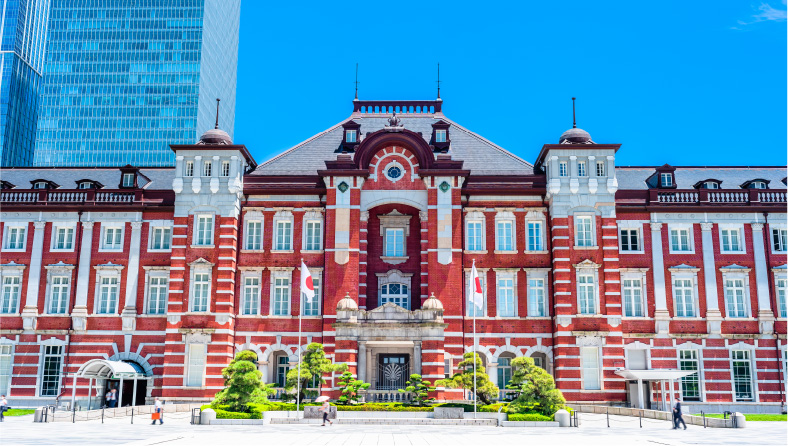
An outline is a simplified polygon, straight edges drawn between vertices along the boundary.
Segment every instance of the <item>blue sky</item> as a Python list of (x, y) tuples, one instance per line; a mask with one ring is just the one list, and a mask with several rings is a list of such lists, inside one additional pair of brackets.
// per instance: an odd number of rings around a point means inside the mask
[(532, 163), (544, 143), (555, 143), (562, 132), (571, 126), (571, 96), (577, 96), (578, 126), (590, 132), (596, 143), (621, 143), (617, 165), (786, 165), (786, 0), (756, 1), (713, 1), (611, 2), (568, 1), (470, 2), (454, 1), (276, 2), (245, 0), (242, 7), (235, 131), (235, 141), (246, 145), (259, 163), (347, 118), (351, 112), (355, 63), (359, 62), (360, 99), (435, 99), (436, 64), (440, 62), (445, 116)]

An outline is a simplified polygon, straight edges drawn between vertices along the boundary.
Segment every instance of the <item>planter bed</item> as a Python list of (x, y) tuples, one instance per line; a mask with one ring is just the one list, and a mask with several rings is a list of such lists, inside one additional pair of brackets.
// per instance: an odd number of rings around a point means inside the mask
[(554, 421), (502, 421), (501, 424), (502, 427), (559, 427), (559, 423)]

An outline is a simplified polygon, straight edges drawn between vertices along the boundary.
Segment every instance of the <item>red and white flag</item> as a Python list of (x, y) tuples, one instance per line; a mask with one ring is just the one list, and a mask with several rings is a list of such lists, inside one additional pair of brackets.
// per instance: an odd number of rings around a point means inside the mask
[(469, 289), (470, 291), (470, 298), (474, 305), (478, 307), (479, 309), (483, 309), (484, 301), (483, 296), (483, 292), (481, 282), (475, 267), (475, 262), (474, 260), (471, 272)]
[(306, 301), (311, 303), (311, 301), (314, 297), (315, 293), (314, 289), (314, 285), (311, 274), (302, 259), (301, 269), (300, 270), (301, 282), (300, 291), (305, 295)]

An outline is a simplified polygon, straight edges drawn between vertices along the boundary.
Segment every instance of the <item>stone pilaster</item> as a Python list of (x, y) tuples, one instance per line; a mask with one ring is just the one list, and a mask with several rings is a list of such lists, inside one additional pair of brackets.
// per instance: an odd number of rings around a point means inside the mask
[(763, 223), (752, 223), (753, 252), (754, 256), (755, 264), (756, 285), (758, 301), (758, 315), (760, 332), (764, 334), (772, 334), (774, 331), (774, 324), (775, 318), (771, 303), (768, 273), (765, 252), (764, 240)]
[(704, 281), (705, 287), (706, 312), (707, 330), (710, 335), (719, 336), (721, 332), (721, 326), (722, 318), (719, 306), (719, 301), (717, 289), (717, 282), (713, 240), (712, 235), (713, 223), (704, 222), (700, 224), (702, 231), (702, 245)]
[(670, 315), (667, 309), (667, 299), (665, 281), (665, 272), (663, 258), (662, 231), (663, 223), (651, 223), (652, 259), (654, 282), (655, 310), (655, 329), (656, 333), (666, 335), (669, 331)]
[[(75, 331), (82, 331), (86, 330), (87, 316), (87, 302), (89, 291), (89, 283), (91, 271), (91, 264), (93, 233), (94, 221), (84, 221), (82, 224), (82, 230), (78, 271), (77, 275), (76, 294), (75, 304), (71, 314), (73, 326)], [(132, 243), (132, 250), (134, 245)]]
[(38, 315), (38, 301), (40, 285), (42, 266), (44, 236), (44, 232), (46, 225), (46, 221), (37, 221), (33, 223), (34, 227), (34, 236), (31, 251), (30, 268), (27, 282), (25, 304), (21, 313), (23, 320), (23, 328), (26, 330), (36, 330), (36, 319)]
[(133, 331), (136, 327), (136, 321), (137, 311), (136, 304), (138, 287), (141, 240), (141, 230), (143, 223), (140, 221), (131, 222), (131, 234), (127, 273), (126, 274), (126, 285), (124, 307), (121, 314), (123, 331)]

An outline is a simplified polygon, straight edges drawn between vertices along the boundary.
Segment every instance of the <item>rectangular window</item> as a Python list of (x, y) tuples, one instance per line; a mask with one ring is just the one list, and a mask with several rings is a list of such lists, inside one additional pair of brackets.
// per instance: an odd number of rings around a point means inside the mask
[(279, 356), (277, 359), (276, 379), (276, 383), (278, 387), (284, 387), (286, 383), (286, 376), (289, 370), (289, 360), (287, 356)]
[(778, 252), (783, 252), (788, 251), (788, 229), (780, 228), (772, 228), (773, 244), (773, 251)]
[(119, 227), (104, 227), (103, 249), (122, 249), (122, 237), (123, 229)]
[(690, 232), (690, 228), (670, 228), (671, 246), (671, 250), (675, 252), (687, 252), (692, 251)]
[(533, 278), (528, 280), (528, 315), (534, 317), (542, 317), (546, 316), (545, 307), (546, 307), (545, 298), (545, 281), (541, 278)]
[(204, 161), (203, 166), (203, 175), (204, 177), (208, 177), (212, 176), (212, 161)]
[(594, 276), (593, 274), (582, 274), (577, 277), (578, 283), (579, 314), (596, 314), (596, 302)]
[(385, 233), (385, 257), (404, 257), (404, 228), (386, 228)]
[(669, 173), (661, 173), (660, 176), (660, 183), (661, 187), (672, 187), (673, 185), (673, 179), (671, 174)]
[(3, 277), (2, 300), (0, 307), (0, 313), (5, 314), (12, 314), (17, 313), (19, 304), (20, 284), (20, 276)]
[(742, 251), (742, 247), (740, 234), (740, 230), (735, 228), (721, 228), (722, 247), (722, 251), (727, 252), (735, 252)]
[(581, 247), (589, 247), (594, 246), (593, 227), (593, 217), (589, 216), (580, 216), (575, 218), (576, 230), (576, 246)]
[(584, 177), (587, 175), (586, 166), (586, 162), (584, 161), (578, 161), (578, 176), (580, 177)]
[(779, 317), (784, 318), (788, 317), (788, 314), (786, 298), (786, 294), (788, 287), (788, 280), (784, 278), (776, 279), (776, 286), (778, 306), (778, 311)]
[(262, 246), (262, 221), (247, 221), (246, 232), (246, 250), (261, 250)]
[(256, 277), (246, 277), (244, 284), (244, 289), (242, 311), (242, 315), (255, 315), (259, 314), (260, 279)]
[(691, 401), (700, 401), (701, 397), (700, 388), (698, 350), (679, 350), (679, 369), (685, 371), (692, 371), (696, 372), (681, 379), (682, 396), (684, 400)]
[(744, 279), (726, 279), (725, 284), (725, 295), (727, 315), (729, 317), (743, 318), (747, 316), (746, 312), (747, 308), (745, 298)]
[(321, 221), (312, 220), (305, 223), (305, 244), (304, 248), (308, 251), (318, 251), (322, 249), (322, 234)]
[(65, 314), (67, 310), (69, 298), (69, 288), (70, 278), (66, 276), (53, 276), (51, 279), (49, 314)]
[(224, 177), (229, 177), (230, 175), (230, 162), (228, 161), (222, 161), (221, 166), (221, 176)]
[(55, 236), (54, 244), (53, 245), (53, 249), (58, 250), (72, 250), (73, 248), (74, 228), (68, 227), (56, 227), (54, 232)]
[(752, 376), (750, 352), (746, 350), (735, 350), (731, 352), (732, 356), (732, 366), (735, 397), (736, 401), (753, 401)]
[(277, 316), (286, 316), (290, 314), (290, 279), (285, 277), (276, 277), (274, 280), (274, 294), (272, 315)]
[(196, 219), (196, 234), (195, 245), (202, 246), (209, 246), (213, 245), (213, 234), (214, 224), (212, 215), (199, 215), (195, 217)]
[(467, 224), (466, 241), (467, 239), (467, 250), (472, 251), (483, 251), (483, 222), (479, 221), (468, 221)]
[(624, 316), (631, 317), (644, 317), (642, 293), (642, 284), (640, 279), (624, 279), (622, 282), (623, 300), (624, 306)]
[(596, 347), (581, 347), (581, 360), (582, 366), (583, 388), (585, 390), (601, 390), (600, 370), (599, 361), (599, 349)]
[(25, 248), (26, 234), (26, 227), (12, 227), (6, 226), (6, 237), (4, 249), (11, 250), (22, 250)]
[(0, 345), (0, 394), (7, 395), (9, 394), (11, 380), (13, 359), (13, 353), (12, 355), (13, 347), (10, 345)]
[(132, 173), (124, 173), (123, 176), (123, 187), (133, 187), (134, 185), (134, 176), (136, 176)]
[(62, 361), (62, 346), (44, 346), (41, 377), (40, 396), (58, 396), (60, 388)]
[(98, 306), (96, 310), (96, 314), (110, 314), (117, 313), (119, 279), (116, 277), (101, 277), (100, 280), (99, 297)]
[(486, 299), (487, 294), (486, 285), (486, 272), (478, 271), (482, 292), (482, 306), (480, 307), (473, 302), (471, 290), (469, 287), (470, 283), (470, 272), (467, 273), (465, 282), (467, 301), (467, 313), (469, 317), (485, 317)]
[(500, 390), (504, 390), (511, 380), (512, 374), (511, 358), (507, 357), (498, 357), (498, 386)]
[(292, 249), (292, 222), (288, 221), (277, 221), (276, 240), (276, 250), (287, 251)]
[(620, 229), (621, 249), (623, 251), (639, 251), (641, 250), (639, 242), (639, 229)]
[(566, 177), (567, 175), (567, 162), (565, 161), (563, 161), (559, 163), (559, 176), (562, 177)]
[(446, 130), (436, 130), (436, 142), (441, 143), (446, 142), (447, 138), (447, 135)]
[(302, 300), (303, 316), (319, 316), (319, 305), (321, 297), (320, 277), (316, 276), (312, 276), (314, 292), (315, 294), (311, 301), (307, 301), (306, 297), (302, 294)]
[(188, 344), (188, 355), (187, 378), (186, 386), (191, 387), (201, 387), (203, 384), (207, 355), (207, 344)]
[(208, 312), (208, 307), (210, 284), (210, 274), (206, 272), (194, 273), (194, 278), (192, 302), (191, 312)]
[(695, 317), (694, 304), (694, 292), (693, 281), (690, 279), (674, 279), (673, 286), (676, 307), (675, 316), (678, 317)]
[(496, 224), (496, 251), (513, 251), (513, 231), (512, 229), (513, 225), (511, 221), (498, 221)]
[(514, 279), (512, 278), (498, 278), (497, 282), (497, 315), (500, 317), (515, 317)]
[(165, 314), (166, 312), (168, 295), (168, 282), (166, 277), (159, 277), (153, 276), (149, 278), (148, 301), (148, 314)]
[(194, 173), (194, 162), (192, 161), (187, 161), (185, 164), (185, 169), (184, 176), (187, 177), (193, 177)]
[(347, 130), (346, 135), (346, 142), (351, 143), (355, 143), (357, 140), (357, 131), (355, 130)]
[(528, 222), (528, 251), (540, 251), (544, 250), (543, 244), (542, 227), (542, 222)]
[(599, 177), (604, 177), (605, 175), (605, 162), (603, 161), (597, 161), (596, 164), (596, 176)]
[(167, 227), (155, 227), (151, 229), (151, 250), (171, 250), (171, 228)]

